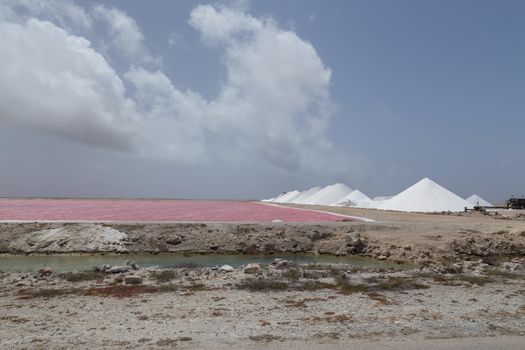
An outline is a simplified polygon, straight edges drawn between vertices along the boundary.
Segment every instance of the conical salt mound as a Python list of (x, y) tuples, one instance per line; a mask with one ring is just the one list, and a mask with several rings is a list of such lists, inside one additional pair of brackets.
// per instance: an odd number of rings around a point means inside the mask
[(279, 203), (289, 203), (290, 200), (294, 200), (293, 199), (301, 194), (301, 192), (297, 191), (292, 191), (288, 192), (279, 198), (275, 200), (274, 201), (274, 202)]
[(346, 196), (341, 200), (335, 203), (332, 203), (332, 205), (337, 206), (348, 206), (346, 207), (354, 206), (361, 201), (370, 200), (370, 198), (358, 190), (353, 190), (350, 194)]
[(395, 196), (378, 207), (378, 209), (411, 212), (434, 212), (451, 211), (456, 212), (463, 211), (465, 207), (470, 208), (474, 207), (470, 203), (453, 193), (429, 179), (424, 177), (424, 179)]
[(470, 203), (471, 205), (475, 206), (492, 207), (493, 205), (489, 202), (479, 196), (475, 194), (473, 194), (473, 195), (466, 199), (466, 201)]
[(307, 199), (318, 192), (323, 188), (319, 187), (314, 187), (310, 189), (303, 192), (298, 196), (293, 199), (290, 203), (300, 204), (304, 204)]
[(336, 184), (327, 186), (307, 199), (304, 204), (321, 205), (329, 205), (335, 202), (339, 201), (352, 192), (352, 189), (343, 184), (340, 183)]

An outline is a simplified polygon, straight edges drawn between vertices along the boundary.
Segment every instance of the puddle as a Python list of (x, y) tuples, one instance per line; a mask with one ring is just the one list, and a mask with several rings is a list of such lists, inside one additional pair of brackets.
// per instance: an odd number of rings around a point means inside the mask
[(292, 254), (286, 255), (258, 255), (198, 254), (186, 255), (170, 253), (172, 254), (155, 254), (92, 255), (0, 255), (0, 271), (24, 272), (22, 271), (34, 272), (43, 267), (49, 267), (55, 271), (88, 270), (107, 264), (112, 265), (122, 265), (127, 260), (134, 261), (141, 267), (180, 267), (184, 266), (205, 267), (219, 266), (226, 264), (236, 267), (250, 263), (270, 264), (276, 257), (302, 264), (309, 263), (332, 264), (346, 264), (357, 267), (382, 268), (391, 268), (403, 270), (415, 267), (407, 264), (399, 264), (361, 257), (351, 256), (340, 257), (325, 255), (316, 256), (303, 254), (299, 255)]

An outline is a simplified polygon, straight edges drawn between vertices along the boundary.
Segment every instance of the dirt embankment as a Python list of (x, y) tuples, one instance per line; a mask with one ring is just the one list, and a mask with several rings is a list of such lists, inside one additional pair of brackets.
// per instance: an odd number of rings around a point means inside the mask
[(76, 223), (0, 223), (0, 253), (144, 252), (154, 253), (161, 252), (236, 253), (242, 254), (305, 253), (343, 255), (358, 255), (397, 261), (420, 262), (461, 259), (472, 257), (502, 256), (509, 257), (525, 255), (525, 222), (516, 220), (497, 220), (489, 218), (424, 215), (425, 220), (419, 218), (408, 220), (369, 223), (347, 222), (315, 224), (294, 223), (249, 224), (227, 223), (100, 223), (96, 224)]

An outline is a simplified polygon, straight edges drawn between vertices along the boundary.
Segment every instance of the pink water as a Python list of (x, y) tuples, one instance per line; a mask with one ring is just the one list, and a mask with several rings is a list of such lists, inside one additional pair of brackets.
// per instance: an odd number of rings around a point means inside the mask
[(94, 199), (0, 199), (0, 220), (41, 221), (55, 220), (66, 221), (192, 221), (215, 222), (270, 222), (277, 219), (286, 222), (321, 222), (340, 221), (345, 218), (328, 213), (266, 205), (261, 203), (241, 201), (177, 200)]

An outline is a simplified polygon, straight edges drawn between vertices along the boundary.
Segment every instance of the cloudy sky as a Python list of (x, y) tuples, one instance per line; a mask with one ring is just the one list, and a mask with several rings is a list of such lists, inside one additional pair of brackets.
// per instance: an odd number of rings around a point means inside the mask
[(321, 1), (286, 0), (205, 2), (187, 1), (134, 1), (0, 0), (0, 196), (174, 197), (179, 198), (268, 198), (282, 191), (343, 182), (372, 196), (395, 194), (426, 175), (463, 197), (475, 193), (496, 202), (525, 192), (523, 177), (525, 170), (525, 3), (521, 1), (441, 0), (420, 2), (399, 0)]

